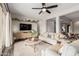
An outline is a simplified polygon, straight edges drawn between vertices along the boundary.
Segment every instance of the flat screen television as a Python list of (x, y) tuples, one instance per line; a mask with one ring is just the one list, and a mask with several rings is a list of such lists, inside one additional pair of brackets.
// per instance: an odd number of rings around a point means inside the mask
[(20, 30), (31, 30), (32, 29), (32, 25), (30, 24), (25, 24), (21, 23), (20, 26)]

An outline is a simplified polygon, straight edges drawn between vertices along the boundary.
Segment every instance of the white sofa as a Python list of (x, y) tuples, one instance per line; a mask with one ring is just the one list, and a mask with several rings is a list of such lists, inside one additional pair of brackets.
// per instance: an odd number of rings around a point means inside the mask
[(57, 41), (51, 38), (45, 37), (43, 36), (39, 36), (39, 39), (50, 44), (56, 44), (57, 42)]
[[(48, 33), (43, 33), (45, 34), (41, 34), (39, 37), (39, 39), (46, 42), (50, 44), (54, 44), (53, 45), (57, 43), (57, 40), (53, 39), (55, 38), (48, 37)], [(52, 34), (52, 36), (53, 36), (53, 35)]]
[[(79, 40), (78, 41), (72, 42), (71, 44), (67, 44), (67, 42), (66, 42), (64, 40), (60, 42), (63, 42), (64, 45), (62, 46), (63, 47), (58, 50), (58, 52), (55, 51), (53, 50), (50, 47), (41, 51), (41, 54), (42, 56), (78, 56), (79, 55)], [(56, 37), (54, 37), (55, 35), (52, 35), (53, 37), (51, 38), (51, 37), (48, 37), (48, 34), (47, 33), (45, 33), (39, 36), (39, 39), (41, 39), (42, 41), (44, 41), (53, 45), (57, 44), (57, 39), (59, 38), (56, 36)], [(55, 39), (55, 38), (57, 38)], [(65, 44), (66, 43), (66, 44)]]
[[(55, 43), (56, 45), (57, 41), (61, 41), (61, 38), (62, 40), (65, 36), (63, 34), (59, 33), (44, 33), (40, 35), (39, 38), (41, 40), (54, 45)], [(64, 43), (64, 40), (63, 41)]]
[(58, 52), (55, 51), (50, 48), (45, 49), (41, 51), (41, 55), (44, 56), (79, 56), (79, 40), (78, 40), (74, 42), (73, 42), (70, 44), (66, 44), (62, 46), (63, 47), (59, 49)]

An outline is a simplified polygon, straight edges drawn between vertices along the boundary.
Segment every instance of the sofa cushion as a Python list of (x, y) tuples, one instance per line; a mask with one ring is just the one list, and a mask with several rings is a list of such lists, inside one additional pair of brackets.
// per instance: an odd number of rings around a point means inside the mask
[(42, 56), (60, 56), (60, 55), (51, 49), (49, 48), (42, 50), (41, 53)]
[(64, 37), (63, 34), (59, 33), (53, 33), (51, 36), (52, 39), (54, 39), (58, 40)]
[(60, 48), (64, 45), (58, 44), (54, 44), (56, 45), (52, 45), (52, 47), (50, 47), (52, 50), (58, 53)]
[(61, 52), (61, 56), (76, 56), (78, 54), (77, 49), (73, 46), (69, 44), (67, 44), (63, 46), (60, 50)]
[(48, 37), (48, 33), (46, 32), (42, 34), (44, 37)]

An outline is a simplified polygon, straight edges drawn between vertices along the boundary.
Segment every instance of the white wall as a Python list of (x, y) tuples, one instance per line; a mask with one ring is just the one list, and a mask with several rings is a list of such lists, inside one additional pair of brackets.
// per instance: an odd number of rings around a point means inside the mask
[(73, 23), (74, 33), (79, 33), (79, 19), (78, 21), (74, 21)]
[[(40, 20), (39, 22), (40, 30), (40, 34), (44, 34), (46, 31), (46, 21), (48, 20)], [(63, 23), (67, 23), (70, 24), (71, 22), (71, 20), (64, 18), (60, 18), (59, 21), (60, 19), (60, 24), (62, 20)], [(61, 27), (61, 23), (60, 25)], [(61, 31), (61, 30), (60, 29), (60, 31)]]
[(41, 20), (39, 21), (39, 25), (40, 29), (39, 27), (40, 31), (40, 34), (44, 34), (46, 31), (46, 20)]
[(54, 33), (55, 32), (54, 28), (55, 24), (55, 19), (51, 18), (53, 19), (48, 19), (46, 22), (46, 32), (52, 33), (50, 32)]
[(20, 23), (31, 24), (32, 24), (32, 30), (38, 31), (37, 30), (37, 23), (25, 22), (21, 21), (17, 21), (13, 20), (12, 23), (13, 28), (13, 32), (19, 32), (20, 30), (20, 25), (19, 27)]

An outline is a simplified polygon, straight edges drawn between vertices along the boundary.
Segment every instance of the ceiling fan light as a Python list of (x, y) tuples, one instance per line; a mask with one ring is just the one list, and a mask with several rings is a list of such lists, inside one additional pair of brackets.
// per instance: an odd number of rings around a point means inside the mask
[(41, 10), (44, 12), (47, 10), (45, 8)]

